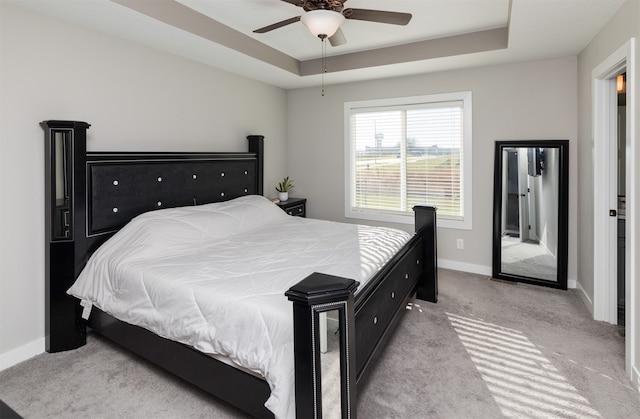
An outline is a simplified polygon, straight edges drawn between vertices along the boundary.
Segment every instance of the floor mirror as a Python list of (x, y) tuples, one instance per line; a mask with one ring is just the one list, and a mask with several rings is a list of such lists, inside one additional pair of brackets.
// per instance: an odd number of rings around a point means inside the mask
[(568, 221), (568, 180), (569, 140), (525, 140), (521, 141), (495, 141), (493, 227), (493, 278), (528, 283), (563, 289), (567, 289)]

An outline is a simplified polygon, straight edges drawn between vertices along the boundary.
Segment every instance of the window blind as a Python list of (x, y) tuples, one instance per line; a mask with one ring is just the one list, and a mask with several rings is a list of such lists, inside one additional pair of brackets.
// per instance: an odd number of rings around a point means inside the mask
[(463, 177), (464, 163), (464, 101), (420, 103), (411, 105), (352, 109), (350, 117), (351, 175), (351, 205), (353, 211), (385, 213), (403, 215), (412, 214), (412, 207), (417, 204), (428, 204), (438, 207), (438, 217), (456, 220), (464, 219)]

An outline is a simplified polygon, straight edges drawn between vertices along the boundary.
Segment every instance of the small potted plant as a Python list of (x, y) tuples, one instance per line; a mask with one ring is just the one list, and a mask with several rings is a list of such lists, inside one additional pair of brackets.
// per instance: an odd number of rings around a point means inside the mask
[(278, 199), (281, 201), (287, 201), (288, 199), (288, 194), (291, 189), (293, 189), (294, 185), (293, 186), (293, 181), (289, 179), (289, 177), (288, 176), (283, 179), (283, 181), (279, 182), (275, 189), (278, 193)]

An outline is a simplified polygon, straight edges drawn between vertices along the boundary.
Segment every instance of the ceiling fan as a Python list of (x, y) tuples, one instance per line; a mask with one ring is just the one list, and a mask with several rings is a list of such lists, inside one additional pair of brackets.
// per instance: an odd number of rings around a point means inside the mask
[(253, 33), (264, 33), (301, 21), (308, 27), (312, 34), (322, 39), (327, 38), (332, 46), (338, 46), (346, 43), (346, 39), (340, 27), (343, 22), (348, 19), (399, 25), (407, 25), (413, 16), (408, 13), (363, 9), (343, 8), (347, 0), (281, 0), (287, 3), (303, 8), (305, 13), (300, 16), (294, 17), (254, 30)]

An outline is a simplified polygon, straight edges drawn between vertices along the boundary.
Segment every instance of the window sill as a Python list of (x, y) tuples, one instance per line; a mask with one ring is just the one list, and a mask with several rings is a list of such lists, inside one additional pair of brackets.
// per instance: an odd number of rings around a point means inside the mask
[[(414, 224), (414, 217), (409, 215), (404, 216), (402, 215), (376, 213), (372, 212), (355, 211), (348, 209), (345, 212), (345, 217), (349, 219), (357, 219), (391, 223), (406, 224)], [(437, 227), (441, 228), (465, 230), (472, 230), (472, 224), (468, 216), (465, 220), (458, 220), (444, 219), (440, 217), (437, 217)]]

